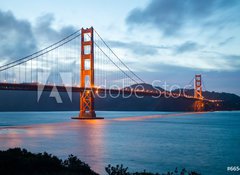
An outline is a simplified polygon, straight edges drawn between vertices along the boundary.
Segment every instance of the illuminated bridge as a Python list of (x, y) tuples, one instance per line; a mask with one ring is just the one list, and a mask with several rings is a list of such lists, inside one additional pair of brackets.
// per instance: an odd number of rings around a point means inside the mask
[(13, 61), (0, 66), (0, 90), (16, 90), (37, 91), (42, 90), (47, 91), (51, 91), (55, 88), (60, 91), (64, 91), (70, 88), (74, 92), (80, 92), (80, 112), (77, 118), (84, 119), (93, 119), (97, 118), (95, 113), (94, 100), (96, 95), (104, 93), (123, 94), (131, 94), (147, 96), (172, 96), (185, 98), (189, 98), (195, 100), (194, 108), (197, 112), (202, 110), (205, 102), (213, 103), (220, 102), (220, 100), (208, 99), (204, 98), (202, 94), (202, 79), (201, 75), (195, 75), (193, 83), (194, 85), (194, 95), (165, 91), (157, 89), (153, 90), (145, 89), (137, 85), (146, 84), (146, 82), (127, 66), (107, 44), (92, 26), (91, 28), (83, 29), (77, 31), (57, 42), (39, 51), (22, 58)]

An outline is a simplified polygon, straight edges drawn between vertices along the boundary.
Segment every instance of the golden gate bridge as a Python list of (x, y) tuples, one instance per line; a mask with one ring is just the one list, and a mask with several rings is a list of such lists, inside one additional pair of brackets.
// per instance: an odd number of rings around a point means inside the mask
[[(202, 110), (205, 102), (216, 103), (222, 100), (207, 99), (202, 96), (202, 79), (201, 75), (195, 75), (194, 82), (194, 95), (178, 94), (169, 91), (149, 90), (132, 88), (131, 85), (142, 84), (146, 84), (146, 82), (141, 78), (120, 59), (117, 55), (108, 45), (93, 27), (89, 28), (78, 30), (57, 42), (41, 50), (27, 56), (8, 63), (0, 67), (0, 90), (31, 90), (38, 91), (39, 86), (43, 88), (47, 91), (51, 91), (55, 87), (63, 90), (67, 87), (69, 87), (76, 91), (80, 92), (80, 113), (77, 119), (97, 119), (95, 112), (94, 101), (96, 94), (109, 92), (114, 93), (123, 93), (127, 94), (134, 93), (140, 95), (150, 96), (169, 95), (178, 95), (184, 98), (190, 98), (195, 100), (194, 108), (197, 112)], [(60, 72), (71, 72), (71, 77), (64, 81), (59, 73)]]

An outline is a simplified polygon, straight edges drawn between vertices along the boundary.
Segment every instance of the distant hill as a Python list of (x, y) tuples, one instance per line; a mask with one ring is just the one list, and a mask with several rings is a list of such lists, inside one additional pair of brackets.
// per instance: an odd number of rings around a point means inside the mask
[(144, 83), (139, 83), (141, 84), (136, 84), (129, 86), (131, 87), (124, 88), (126, 89), (130, 88), (140, 90), (142, 90), (142, 86), (145, 90), (153, 91), (156, 90), (160, 90), (162, 93), (164, 90), (164, 89), (160, 87), (153, 87), (152, 85)]
[[(7, 89), (5, 90), (0, 90), (0, 98), (3, 99), (0, 104), (0, 111), (79, 111), (79, 92), (73, 92), (72, 97), (72, 101), (68, 96), (67, 92), (60, 92), (60, 96), (62, 99), (63, 103), (57, 103), (55, 98), (50, 97), (50, 91), (44, 91), (41, 96), (40, 100), (38, 100), (38, 96), (36, 91), (32, 91), (12, 90)], [(196, 100), (191, 98), (180, 97), (178, 98), (161, 96), (156, 98), (151, 95), (146, 95), (141, 98), (138, 97), (133, 94), (128, 97), (129, 98), (125, 98), (121, 95), (117, 97), (112, 97), (109, 95), (103, 98), (97, 97), (96, 96), (95, 103), (96, 110), (116, 111), (194, 111), (194, 107)], [(218, 104), (207, 102), (204, 110), (208, 111), (217, 110), (240, 110), (240, 97), (234, 94), (226, 93), (219, 93), (215, 92), (204, 91), (203, 96), (209, 99), (224, 100)], [(139, 90), (143, 90), (156, 91), (165, 91), (160, 87), (153, 87), (152, 85), (143, 83), (144, 84), (136, 84), (126, 88), (135, 88)], [(184, 92), (188, 95), (193, 95), (193, 88)], [(178, 92), (183, 89), (177, 89), (173, 92)]]
[[(232, 93), (221, 92), (217, 92), (211, 91), (213, 92), (207, 91), (203, 91), (203, 97), (204, 97), (208, 99), (219, 100), (223, 100), (222, 105), (220, 110), (240, 110), (240, 96), (237, 95)], [(153, 87), (152, 85), (144, 83), (140, 83), (142, 84), (135, 84), (127, 88), (137, 89), (141, 89), (140, 90), (144, 88), (146, 90), (153, 91), (160, 90), (161, 92), (165, 91), (163, 88), (159, 87)], [(176, 89), (173, 91), (171, 92), (177, 93), (181, 92), (181, 94), (185, 93), (185, 95), (188, 95), (193, 96), (194, 94), (194, 89), (186, 89), (184, 92), (183, 89)]]
[[(237, 95), (232, 93), (221, 92), (217, 92), (211, 91), (213, 92), (207, 91), (203, 91), (203, 97), (207, 98), (208, 99), (223, 100), (223, 109), (221, 110), (240, 110), (240, 96)], [(187, 89), (189, 90), (185, 90), (185, 94), (188, 95), (193, 95), (194, 93), (194, 89)], [(183, 89), (177, 89), (173, 91), (175, 92), (179, 92), (179, 91), (183, 92)]]
[[(217, 92), (211, 91), (213, 92), (207, 91), (203, 91), (203, 96), (208, 99), (223, 100), (226, 102), (231, 103), (235, 103), (239, 105), (240, 105), (240, 96), (237, 95), (232, 93), (221, 92)], [(152, 85), (144, 83), (140, 83), (142, 84), (135, 84), (129, 87), (126, 88), (129, 88), (141, 90), (142, 88), (140, 87), (142, 87), (146, 90), (152, 91), (156, 90), (160, 90), (161, 92), (166, 91), (163, 88), (159, 87), (153, 87)], [(185, 89), (185, 94), (193, 96), (194, 94), (194, 89), (187, 89), (186, 91)], [(182, 94), (183, 90), (184, 89), (175, 89), (175, 90), (171, 92), (174, 92), (176, 93), (181, 92)]]
[[(218, 110), (240, 110), (240, 96), (237, 95), (232, 93), (221, 92), (217, 92), (211, 91), (213, 92), (207, 91), (203, 91), (203, 97), (208, 98), (206, 99), (220, 100), (224, 100)], [(127, 88), (142, 90), (142, 89), (152, 91), (160, 90), (161, 92), (165, 91), (163, 88), (159, 87), (153, 87), (152, 85), (144, 83), (140, 83), (142, 84), (135, 84)], [(193, 96), (194, 94), (194, 89), (187, 89), (184, 91), (182, 90), (184, 89), (175, 89), (175, 90), (171, 92), (176, 93), (182, 92), (181, 93), (183, 96), (183, 91), (185, 94), (186, 95)], [(169, 92), (168, 90), (167, 92)]]

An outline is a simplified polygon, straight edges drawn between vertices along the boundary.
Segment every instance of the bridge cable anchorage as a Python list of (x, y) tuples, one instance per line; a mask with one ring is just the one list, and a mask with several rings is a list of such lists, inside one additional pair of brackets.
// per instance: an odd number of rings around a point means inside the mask
[[(59, 45), (49, 50), (45, 49), (42, 50), (48, 50), (36, 56), (32, 57), (30, 57), (30, 58), (26, 60), (22, 59), (20, 59), (16, 61), (9, 63), (7, 64), (12, 66), (5, 67), (7, 68), (1, 68), (7, 66), (5, 65), (0, 67), (0, 72), (11, 68), (16, 66), (27, 62), (34, 59), (46, 54), (47, 53), (48, 53), (66, 44), (80, 36), (81, 34), (78, 35), (73, 38), (70, 38), (72, 39), (66, 41)], [(16, 62), (19, 62), (20, 61), (22, 62), (18, 63)], [(27, 56), (25, 59), (28, 58)], [(13, 64), (15, 65), (11, 65), (12, 64)], [(34, 55), (33, 53), (32, 55)], [(22, 61), (20, 60), (24, 60)], [(13, 63), (17, 63), (15, 64)]]
[(98, 33), (94, 28), (94, 30), (95, 32), (105, 45), (112, 53), (127, 69), (136, 77), (137, 77), (137, 80), (138, 78), (141, 82), (146, 84), (146, 82), (137, 75), (123, 62), (115, 53), (108, 45)]

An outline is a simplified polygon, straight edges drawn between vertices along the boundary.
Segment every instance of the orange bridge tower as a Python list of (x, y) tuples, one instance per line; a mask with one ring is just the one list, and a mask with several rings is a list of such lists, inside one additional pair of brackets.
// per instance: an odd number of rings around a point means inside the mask
[(80, 86), (82, 90), (80, 92), (80, 112), (78, 117), (74, 117), (73, 119), (104, 119), (101, 117), (96, 117), (96, 115), (94, 105), (94, 89), (93, 91), (94, 85), (94, 31), (92, 26), (91, 28), (81, 29), (81, 55), (80, 60), (81, 64), (80, 73), (81, 80), (80, 81)]
[(202, 92), (202, 80), (201, 75), (197, 74), (199, 75), (195, 75), (194, 91), (194, 98), (201, 99), (203, 99)]
[(202, 78), (200, 74), (196, 74), (198, 75), (195, 75), (194, 88), (194, 97), (196, 100), (194, 103), (194, 111), (203, 111), (204, 109), (204, 105), (202, 93)]

